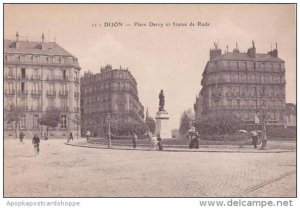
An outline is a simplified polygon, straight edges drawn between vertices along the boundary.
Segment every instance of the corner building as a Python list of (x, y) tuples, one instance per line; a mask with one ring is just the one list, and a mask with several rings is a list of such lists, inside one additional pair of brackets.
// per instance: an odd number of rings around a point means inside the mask
[(140, 102), (138, 97), (137, 82), (128, 69), (113, 69), (111, 65), (108, 65), (100, 69), (100, 73), (94, 74), (90, 72), (84, 74), (84, 75), (81, 79), (81, 116), (83, 120), (82, 128), (83, 132), (88, 130), (98, 135), (104, 136), (107, 131), (105, 125), (107, 121), (107, 116), (109, 112), (111, 116), (110, 121), (123, 121), (127, 122), (132, 121), (139, 122), (143, 122), (144, 118), (144, 107)]
[(210, 50), (210, 59), (207, 63), (203, 73), (201, 82), (202, 88), (197, 97), (194, 107), (197, 121), (203, 117), (220, 113), (233, 113), (238, 117), (250, 124), (254, 124), (255, 117), (260, 118), (264, 113), (267, 122), (271, 125), (283, 125), (285, 110), (285, 70), (284, 61), (278, 57), (277, 43), (275, 49), (265, 54), (256, 53), (254, 41), (252, 47), (245, 53), (240, 52), (237, 46), (232, 52), (225, 52), (224, 55), (219, 47), (215, 43), (215, 48)]
[[(79, 77), (80, 69), (77, 58), (55, 42), (46, 42), (43, 34), (40, 41), (19, 40), (19, 36), (17, 32), (15, 40), (4, 40), (4, 117), (11, 105), (18, 106), (22, 106), (25, 111), (23, 116), (21, 116), (20, 126), (20, 130), (24, 132), (27, 138), (31, 137), (35, 133), (42, 133), (46, 128), (38, 124), (38, 120), (47, 109), (54, 107), (59, 108), (61, 112), (61, 122), (56, 129), (49, 128), (50, 136), (64, 138), (72, 132), (74, 137), (80, 132), (80, 126), (76, 120), (79, 120), (80, 112), (80, 81)], [(13, 124), (4, 122), (4, 132), (5, 138), (14, 136)]]

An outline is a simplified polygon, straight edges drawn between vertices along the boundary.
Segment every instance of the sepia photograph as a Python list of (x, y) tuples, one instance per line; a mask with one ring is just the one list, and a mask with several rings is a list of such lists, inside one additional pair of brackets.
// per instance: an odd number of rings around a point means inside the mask
[(185, 197), (204, 198), (212, 197), (227, 198), (297, 198), (296, 168), (297, 142), (296, 109), (296, 71), (297, 57), (296, 4), (57, 4), (17, 4), (4, 3), (3, 9), (3, 198), (41, 198), (45, 197), (88, 198), (126, 197), (133, 198), (181, 198)]

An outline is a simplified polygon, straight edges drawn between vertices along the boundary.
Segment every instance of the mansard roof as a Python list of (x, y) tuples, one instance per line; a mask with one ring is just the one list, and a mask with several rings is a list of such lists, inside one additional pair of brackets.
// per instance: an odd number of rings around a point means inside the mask
[(275, 57), (269, 54), (258, 54), (258, 52), (254, 58), (253, 58), (248, 55), (248, 53), (238, 53), (228, 52), (226, 53), (221, 55), (211, 60), (211, 62), (216, 61), (228, 60), (229, 61), (253, 61), (270, 62), (284, 62), (283, 60), (277, 57)]
[(55, 42), (44, 42), (46, 43), (31, 41), (18, 41), (18, 42), (10, 40), (4, 40), (4, 52), (7, 53), (31, 54), (42, 55), (53, 55), (70, 56), (75, 57), (75, 56), (59, 45)]

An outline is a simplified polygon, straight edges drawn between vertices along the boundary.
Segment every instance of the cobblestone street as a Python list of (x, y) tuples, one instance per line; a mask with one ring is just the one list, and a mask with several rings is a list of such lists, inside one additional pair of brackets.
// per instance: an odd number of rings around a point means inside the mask
[(34, 157), (33, 147), (30, 140), (26, 140), (24, 144), (20, 144), (15, 140), (4, 140), (4, 147), (4, 193), (5, 197), (111, 197), (232, 197), (236, 196), (245, 197), (296, 197), (296, 152), (268, 153), (244, 153), (212, 152), (172, 152), (113, 150), (88, 148), (65, 145), (63, 140), (57, 140), (41, 141), (41, 152), (38, 157)]

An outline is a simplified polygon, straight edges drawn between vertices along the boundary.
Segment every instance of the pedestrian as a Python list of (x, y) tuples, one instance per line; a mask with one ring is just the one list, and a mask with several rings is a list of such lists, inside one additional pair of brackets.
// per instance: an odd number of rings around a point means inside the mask
[(256, 131), (252, 131), (251, 134), (252, 132), (252, 145), (253, 143), (255, 150), (257, 148), (258, 136), (258, 135)]
[(138, 136), (134, 133), (133, 132), (132, 141), (133, 145), (133, 149), (136, 149), (137, 137)]
[(89, 137), (91, 133), (89, 132), (91, 131), (86, 131), (86, 135), (87, 141), (89, 141)]
[(34, 136), (32, 140), (32, 145), (33, 143), (34, 147), (35, 156), (39, 155), (40, 149), (39, 145), (40, 143), (40, 139), (37, 134), (34, 134)]
[(198, 132), (196, 132), (194, 139), (194, 147), (195, 149), (199, 149), (199, 143), (200, 137)]
[(19, 135), (20, 144), (21, 142), (22, 144), (25, 136), (25, 134), (21, 131)]
[(162, 139), (161, 138), (159, 133), (157, 136), (157, 143), (158, 149), (159, 151), (163, 151)]
[(71, 139), (73, 142), (73, 136), (71, 131), (70, 133), (68, 142), (68, 144)]
[(46, 132), (44, 132), (44, 136), (43, 136), (45, 141), (49, 140), (48, 139), (48, 136)]

